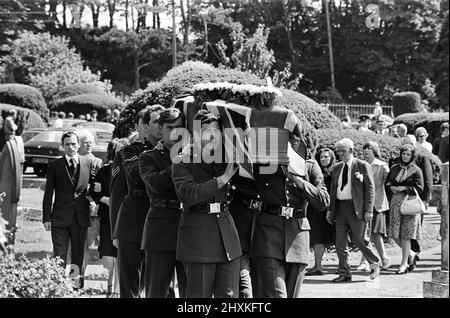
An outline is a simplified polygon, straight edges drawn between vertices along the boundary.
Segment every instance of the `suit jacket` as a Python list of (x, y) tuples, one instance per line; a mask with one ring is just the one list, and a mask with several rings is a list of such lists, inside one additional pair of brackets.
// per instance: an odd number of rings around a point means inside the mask
[(121, 205), (128, 191), (125, 174), (123, 167), (123, 156), (122, 149), (117, 152), (113, 161), (111, 164), (111, 174), (110, 195), (110, 199), (109, 214), (111, 230), (111, 236), (113, 239), (117, 239), (117, 236), (115, 235), (115, 231), (117, 220), (118, 213)]
[[(195, 212), (191, 212), (184, 210), (181, 215), (179, 223), (177, 246), (177, 260), (194, 263), (206, 263), (225, 262), (233, 260), (241, 256), (242, 252), (237, 231), (232, 217), (229, 212), (223, 212), (219, 214), (206, 214)], [(177, 195), (184, 207), (193, 208), (203, 203), (223, 203), (227, 201), (228, 187), (224, 186), (219, 191), (216, 178), (224, 173), (226, 165), (222, 164), (184, 163), (174, 163), (172, 166), (172, 177)]]
[[(351, 169), (351, 192), (353, 203), (355, 213), (358, 219), (363, 220), (365, 213), (373, 214), (375, 191), (374, 181), (372, 171), (370, 165), (366, 162), (357, 158), (354, 158)], [(338, 180), (344, 165), (344, 163), (340, 162), (333, 167), (331, 189), (330, 195), (331, 201), (330, 207), (331, 217), (332, 221), (336, 219), (336, 214), (340, 212), (336, 210), (337, 196), (336, 198), (337, 192)], [(358, 171), (363, 177), (362, 182), (355, 176)]]
[(123, 148), (123, 167), (127, 184), (128, 192), (124, 198), (119, 210), (116, 222), (114, 237), (126, 242), (141, 244), (143, 230), (146, 217), (149, 207), (149, 199), (146, 193), (144, 184), (140, 175), (138, 163), (139, 156), (142, 152), (153, 148), (154, 146), (149, 143), (139, 142), (135, 142)]
[[(89, 201), (87, 198), (87, 191), (89, 183), (92, 181), (95, 175), (93, 164), (91, 160), (83, 156), (79, 156), (79, 163), (77, 167), (78, 180), (75, 185), (70, 177), (65, 157), (63, 157), (49, 163), (43, 201), (43, 222), (52, 222), (52, 226), (65, 227), (70, 225), (75, 214), (78, 222), (81, 227), (90, 227)], [(53, 194), (55, 194), (55, 200), (53, 203)]]
[(375, 158), (371, 165), (371, 168), (373, 173), (375, 188), (375, 195), (374, 208), (376, 212), (381, 212), (389, 210), (389, 203), (386, 195), (385, 188), (385, 183), (389, 170), (387, 163)]
[[(286, 262), (307, 264), (310, 256), (310, 249), (309, 232), (311, 228), (307, 218), (289, 219), (276, 215), (262, 212), (257, 215), (250, 251), (250, 257), (265, 257), (276, 258)], [(263, 184), (266, 190), (260, 193), (263, 202), (267, 202), (275, 196), (279, 196), (286, 197), (286, 204), (277, 204), (277, 206), (289, 206), (302, 209), (306, 211), (309, 204), (319, 211), (323, 211), (329, 204), (329, 196), (323, 180), (323, 175), (319, 166), (315, 160), (307, 160), (307, 173), (306, 180), (304, 180), (302, 188), (298, 188), (294, 182), (286, 177), (280, 165), (276, 173), (271, 175), (262, 175), (255, 174), (256, 178), (255, 180), (256, 184)], [(271, 193), (274, 189), (283, 189), (283, 195)], [(260, 178), (264, 176), (264, 183)]]
[[(170, 150), (166, 149), (157, 150), (153, 149), (142, 153), (139, 158), (139, 170), (146, 187), (147, 194), (151, 200), (157, 199), (178, 201), (171, 175), (172, 169), (172, 162), (170, 156)], [(176, 251), (179, 217), (180, 219), (181, 209), (150, 206), (148, 213), (146, 217), (143, 232), (141, 248), (144, 250), (163, 251)]]

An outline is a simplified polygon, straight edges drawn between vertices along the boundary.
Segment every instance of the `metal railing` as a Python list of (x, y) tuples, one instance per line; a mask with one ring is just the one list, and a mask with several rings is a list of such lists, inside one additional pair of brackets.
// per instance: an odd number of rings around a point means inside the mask
[[(358, 119), (359, 116), (366, 114), (373, 114), (375, 109), (376, 105), (362, 104), (333, 104), (330, 103), (326, 104), (322, 104), (322, 106), (326, 107), (337, 117), (341, 119), (346, 116), (346, 109), (349, 116), (353, 119)], [(387, 115), (393, 118), (394, 117), (393, 112), (393, 107), (389, 105), (380, 105), (383, 111), (383, 115)]]

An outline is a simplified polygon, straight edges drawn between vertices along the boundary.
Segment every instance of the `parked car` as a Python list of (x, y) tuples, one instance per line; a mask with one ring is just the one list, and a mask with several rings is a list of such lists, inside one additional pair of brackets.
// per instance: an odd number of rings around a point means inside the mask
[(91, 128), (106, 130), (111, 132), (112, 133), (114, 131), (115, 127), (115, 125), (111, 123), (107, 122), (100, 122), (102, 121), (92, 122), (86, 121), (84, 122), (76, 123), (72, 126), (78, 127)]
[(64, 150), (61, 144), (61, 139), (64, 132), (69, 131), (73, 131), (80, 134), (87, 132), (92, 133), (94, 137), (93, 154), (102, 159), (106, 157), (107, 146), (109, 141), (112, 139), (112, 133), (108, 131), (97, 129), (90, 129), (78, 127), (70, 127), (66, 128), (48, 128), (25, 143), (24, 142), (25, 156), (25, 163), (26, 167), (32, 167), (36, 175), (43, 178), (47, 172), (48, 163), (64, 155)]
[(45, 128), (32, 128), (23, 132), (21, 135), (23, 142), (24, 143), (25, 143), (29, 140), (43, 131), (47, 129)]

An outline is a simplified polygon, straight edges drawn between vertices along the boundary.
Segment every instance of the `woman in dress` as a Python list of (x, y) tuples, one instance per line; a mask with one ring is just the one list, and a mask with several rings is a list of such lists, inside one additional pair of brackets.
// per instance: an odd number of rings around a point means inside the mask
[(417, 140), (416, 144), (416, 148), (418, 149), (422, 148), (425, 149), (431, 153), (433, 149), (433, 147), (431, 143), (426, 141), (427, 137), (428, 139), (428, 134), (426, 129), (423, 127), (418, 127), (415, 131), (415, 136)]
[(400, 208), (406, 196), (411, 195), (419, 194), (423, 191), (424, 183), (423, 175), (421, 169), (414, 164), (414, 160), (416, 153), (415, 145), (405, 144), (400, 149), (400, 162), (394, 165), (391, 169), (386, 180), (386, 185), (390, 193), (390, 200), (389, 204), (390, 208), (389, 236), (402, 248), (402, 260), (399, 268), (396, 274), (405, 274), (409, 271), (409, 266), (415, 258), (415, 253), (411, 251), (411, 239), (420, 240), (420, 214), (410, 215), (400, 215)]
[[(313, 247), (314, 253), (315, 263), (314, 267), (307, 271), (306, 276), (312, 276), (323, 275), (322, 260), (326, 247), (335, 244), (335, 236), (336, 238), (335, 226), (328, 223), (325, 217), (327, 212), (308, 209), (312, 211), (311, 216), (311, 224), (310, 243)], [(324, 182), (329, 193), (331, 186), (331, 174), (335, 160), (335, 156), (332, 150), (328, 148), (324, 148), (319, 153), (319, 165), (321, 168), (324, 178)]]
[[(383, 237), (387, 236), (386, 213), (389, 213), (389, 204), (385, 190), (385, 182), (389, 172), (388, 164), (378, 159), (381, 157), (378, 142), (370, 141), (363, 144), (363, 152), (365, 160), (370, 164), (374, 178), (375, 186), (375, 195), (373, 219), (371, 223), (371, 241), (373, 242), (382, 261), (381, 269), (387, 270), (390, 265), (390, 261), (387, 256), (385, 251)], [(360, 263), (363, 264), (367, 263), (367, 269), (369, 269), (369, 265), (365, 259)]]

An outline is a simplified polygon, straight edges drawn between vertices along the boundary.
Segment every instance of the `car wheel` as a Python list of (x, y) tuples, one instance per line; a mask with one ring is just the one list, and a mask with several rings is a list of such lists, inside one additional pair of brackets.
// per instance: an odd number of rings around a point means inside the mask
[(33, 169), (35, 174), (39, 177), (45, 177), (47, 172), (47, 167), (34, 167)]

